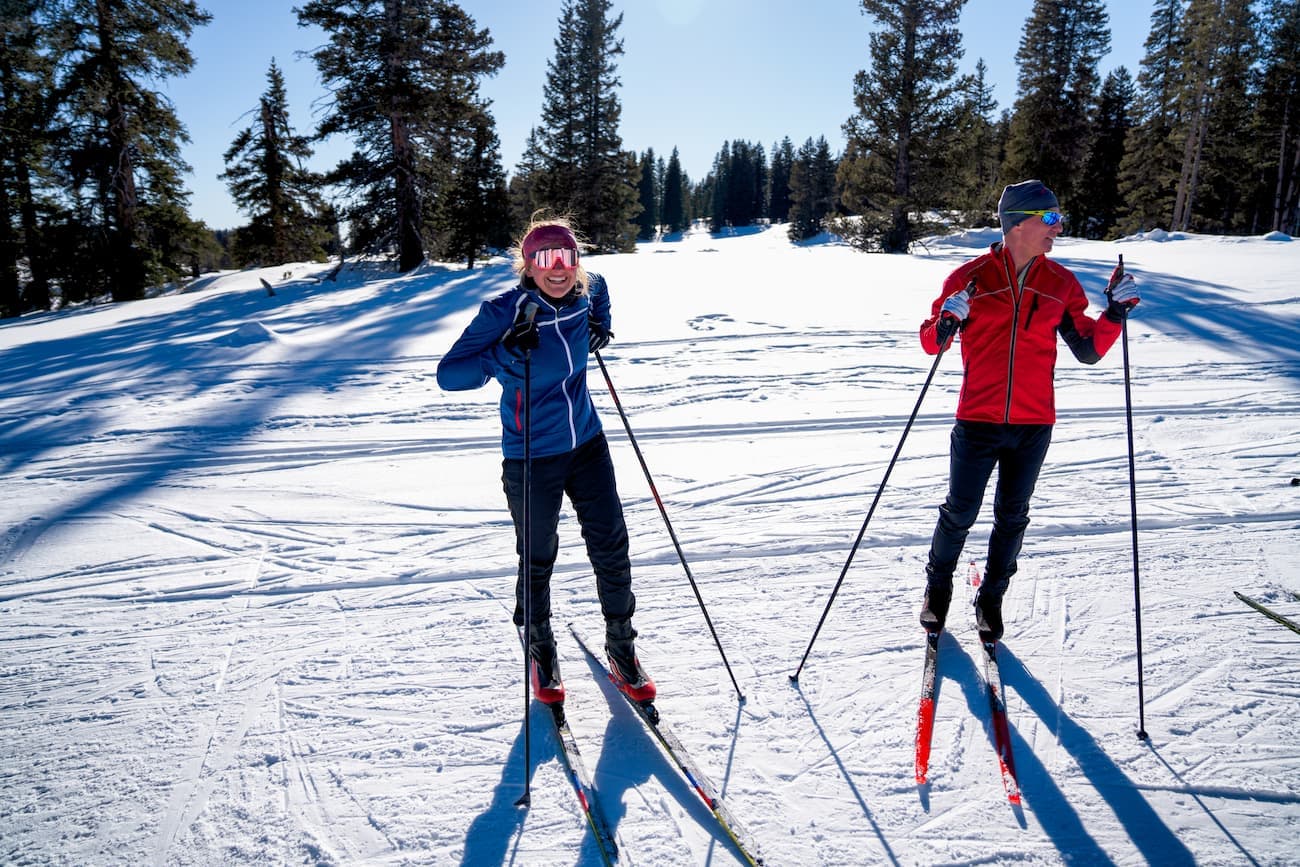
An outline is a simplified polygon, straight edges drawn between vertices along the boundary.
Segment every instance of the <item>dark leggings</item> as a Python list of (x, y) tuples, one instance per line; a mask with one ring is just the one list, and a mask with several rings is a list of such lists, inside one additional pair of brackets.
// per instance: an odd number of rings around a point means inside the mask
[(928, 582), (949, 585), (969, 531), (977, 519), (988, 482), (996, 464), (998, 476), (993, 505), (994, 517), (981, 593), (1001, 597), (1017, 569), (1017, 561), (1028, 522), (1029, 502), (1050, 443), (1052, 425), (1016, 425), (958, 421), (954, 426), (951, 434), (949, 491), (933, 535), (927, 568)]
[[(533, 623), (545, 622), (551, 615), (550, 580), (560, 544), (557, 530), (563, 495), (567, 495), (575, 513), (597, 581), (597, 591), (603, 615), (608, 620), (626, 620), (634, 614), (636, 597), (632, 594), (628, 534), (616, 486), (615, 475), (605, 436), (600, 434), (570, 452), (533, 459), (531, 470), (531, 561), (528, 572), (531, 577)], [(523, 517), (524, 460), (504, 459), (502, 482), (516, 531), (516, 551), (520, 558), (516, 589), (515, 624), (524, 624), (525, 583)]]

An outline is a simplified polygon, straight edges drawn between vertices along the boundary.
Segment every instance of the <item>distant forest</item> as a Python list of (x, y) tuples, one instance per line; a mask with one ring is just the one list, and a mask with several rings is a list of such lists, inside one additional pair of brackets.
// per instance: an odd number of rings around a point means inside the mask
[[(780, 222), (795, 241), (830, 231), (867, 252), (906, 252), (918, 238), (956, 226), (995, 225), (996, 199), (1005, 183), (1039, 177), (1058, 193), (1071, 235), (1102, 240), (1157, 228), (1215, 234), (1297, 233), (1300, 228), (1300, 0), (1156, 0), (1137, 75), (1122, 67), (1101, 78), (1098, 61), (1109, 51), (1110, 26), (1102, 0), (1036, 0), (1020, 36), (1016, 102), (999, 110), (980, 60), (973, 75), (958, 75), (961, 0), (859, 0), (874, 25), (846, 123), (844, 153), (833, 153), (825, 137), (722, 142), (706, 178), (688, 178), (678, 155), (626, 149), (619, 133), (620, 16), (609, 0), (562, 0), (539, 121), (514, 171), (502, 167), (496, 124), (479, 84), (506, 64), (488, 32), (456, 3), (442, 0), (309, 0), (295, 9), (301, 24), (321, 27), (328, 41), (311, 55), (331, 97), (315, 130), (297, 131), (290, 119), (284, 77), (272, 60), (261, 95), (249, 94), (249, 124), (228, 144), (222, 176), (248, 224), (219, 232), (190, 217), (180, 145), (189, 138), (157, 82), (192, 69), (188, 38), (212, 16), (190, 0), (4, 0), (0, 20), (0, 317), (110, 297), (116, 301), (144, 298), (147, 289), (209, 270), (356, 255), (387, 255), (402, 272), (431, 259), (474, 264), (507, 246), (536, 211), (570, 215), (592, 252), (633, 252), (637, 240), (672, 236), (701, 221), (712, 230)], [(350, 156), (323, 174), (304, 169), (316, 143), (342, 135), (354, 148)]]

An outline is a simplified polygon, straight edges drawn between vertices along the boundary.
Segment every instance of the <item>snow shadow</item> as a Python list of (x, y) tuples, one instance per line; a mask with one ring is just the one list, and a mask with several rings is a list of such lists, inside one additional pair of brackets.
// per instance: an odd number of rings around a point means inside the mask
[[(1100, 746), (1092, 735), (1064, 711), (1010, 649), (999, 643), (998, 660), (1005, 690), (1014, 690), (1058, 740), (1099, 795), (1105, 800), (1137, 849), (1148, 863), (1195, 865), (1195, 857), (1132, 782)], [(1082, 863), (1106, 863), (1113, 860), (1100, 850), (1080, 822), (1077, 814), (1034, 753), (1031, 745), (1020, 736), (1012, 720), (1011, 733), (1012, 743), (1023, 794), (1063, 855), (1083, 854)], [(975, 688), (964, 687), (973, 711), (979, 706), (987, 719), (988, 701), (979, 676), (972, 671), (968, 680)], [(972, 670), (975, 664), (966, 657)]]
[[(487, 809), (472, 821), (466, 834), (460, 867), (488, 867), (519, 862), (518, 850), (527, 811), (515, 803), (522, 794), (521, 776), (524, 772), (524, 728), (521, 723), (520, 731), (505, 761), (500, 781), (494, 789), (492, 800)], [(537, 766), (542, 759), (555, 757), (554, 738), (547, 738), (550, 723), (536, 714), (530, 714), (530, 749), (532, 764), (527, 770), (529, 781), (533, 778)], [(537, 748), (543, 744), (548, 748), (544, 757)]]
[[(1283, 375), (1300, 381), (1300, 316), (1275, 308), (1274, 304), (1240, 299), (1242, 288), (1198, 280), (1188, 276), (1130, 268), (1138, 283), (1142, 301), (1133, 314), (1133, 322), (1167, 334), (1185, 336), (1250, 361), (1280, 362)], [(1101, 308), (1106, 304), (1104, 292), (1114, 266), (1064, 257), (1052, 257), (1076, 273), (1092, 302)], [(1140, 357), (1133, 357), (1135, 367), (1140, 365)], [(1276, 304), (1291, 303), (1292, 299)]]
[(808, 718), (824, 743), (828, 753), (843, 777), (874, 833), (889, 863), (897, 866), (902, 863), (888, 842), (883, 831), (862, 794), (857, 787), (852, 775), (844, 764), (837, 749), (831, 741), (824, 728), (818, 720), (811, 704), (797, 681), (791, 681), (803, 704)]
[[(135, 449), (114, 451), (130, 469), (99, 473), (93, 456), (85, 461), (83, 478), (96, 490), (43, 517), (43, 526), (104, 510), (133, 497), (202, 462), (209, 464), (232, 451), (271, 418), (276, 408), (298, 394), (329, 389), (348, 377), (369, 375), (400, 356), (401, 346), (433, 325), (515, 283), (508, 265), (493, 265), (474, 271), (432, 270), (359, 285), (295, 283), (269, 297), (262, 287), (220, 290), (178, 312), (169, 305), (152, 314), (148, 302), (133, 302), (127, 313), (141, 312), (103, 329), (66, 338), (21, 343), (4, 351), (0, 383), (8, 411), (0, 426), (0, 473), (40, 471), (30, 466), (56, 447), (120, 440)], [(239, 398), (146, 431), (118, 429), (120, 410), (112, 398), (126, 392), (143, 403), (159, 395), (197, 396), (214, 389), (227, 389)], [(219, 340), (247, 323), (260, 323), (289, 340), (289, 353), (268, 363), (247, 360), (248, 350)], [(347, 351), (330, 341), (293, 338), (299, 332), (324, 331), (349, 324)], [(310, 304), (310, 296), (349, 291), (361, 293), (355, 303)]]
[(619, 692), (609, 681), (606, 671), (584, 654), (586, 664), (610, 707), (610, 715), (602, 738), (600, 754), (592, 776), (599, 781), (597, 793), (605, 816), (613, 831), (626, 814), (625, 802), (638, 785), (655, 779), (684, 810), (691, 819), (710, 835), (709, 847), (721, 846), (731, 852), (731, 841), (721, 829), (712, 813), (685, 779), (677, 766), (665, 756), (657, 741)]

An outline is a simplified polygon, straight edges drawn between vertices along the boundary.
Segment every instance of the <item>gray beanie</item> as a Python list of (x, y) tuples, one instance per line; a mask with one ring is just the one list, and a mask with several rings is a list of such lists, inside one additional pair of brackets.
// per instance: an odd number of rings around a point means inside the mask
[(998, 214), (1003, 235), (1016, 225), (1032, 217), (1032, 215), (1023, 213), (1010, 213), (1016, 211), (1039, 210), (1059, 210), (1059, 204), (1055, 195), (1039, 180), (1027, 180), (1022, 182), (1006, 186), (999, 200), (998, 207)]

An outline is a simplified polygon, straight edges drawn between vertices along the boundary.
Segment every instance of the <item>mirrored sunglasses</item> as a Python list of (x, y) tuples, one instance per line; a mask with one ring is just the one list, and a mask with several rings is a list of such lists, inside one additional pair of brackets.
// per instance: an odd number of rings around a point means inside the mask
[(1043, 223), (1049, 226), (1055, 225), (1064, 221), (1065, 217), (1062, 213), (1052, 210), (1014, 210), (1007, 213), (1011, 213), (1031, 215), (1040, 217)]
[(531, 258), (534, 264), (543, 269), (550, 269), (557, 261), (565, 268), (571, 269), (576, 267), (578, 262), (578, 251), (571, 248), (541, 249), (533, 253)]

